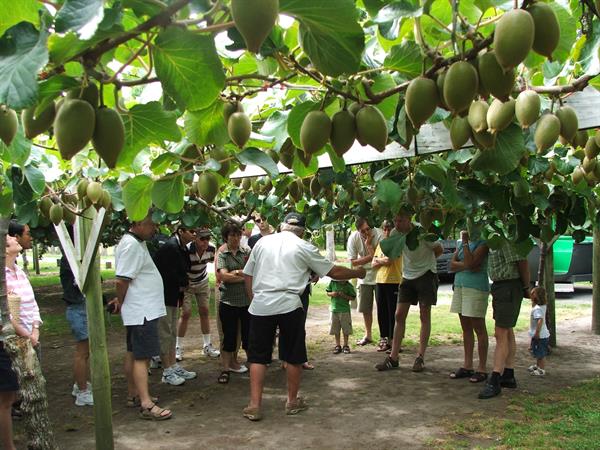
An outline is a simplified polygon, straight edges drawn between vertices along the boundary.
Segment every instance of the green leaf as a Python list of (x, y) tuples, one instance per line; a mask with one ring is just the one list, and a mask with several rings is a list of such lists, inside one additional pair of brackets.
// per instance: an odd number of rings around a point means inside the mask
[(47, 34), (45, 30), (38, 32), (31, 23), (22, 22), (8, 30), (0, 40), (0, 104), (5, 104), (14, 109), (21, 109), (32, 105), (36, 101), (38, 89), (37, 74), (48, 61), (48, 51), (46, 47)]
[(275, 150), (279, 151), (284, 142), (288, 138), (287, 123), (290, 112), (288, 111), (276, 111), (271, 114), (265, 122), (260, 130), (260, 134), (275, 138)]
[(44, 175), (42, 171), (31, 165), (29, 165), (24, 168), (24, 174), (32, 189), (35, 194), (40, 195), (43, 193), (46, 187)]
[(23, 166), (30, 156), (32, 143), (24, 135), (23, 129), (20, 124), (15, 137), (8, 148), (0, 141), (0, 148), (4, 150), (2, 155), (3, 159), (11, 163), (19, 166)]
[(103, 17), (103, 0), (66, 0), (59, 10), (55, 18), (55, 28), (57, 32), (62, 33), (69, 31), (74, 31), (81, 32), (88, 24), (92, 25), (89, 30), (84, 30), (87, 36), (91, 36)]
[(353, 0), (280, 0), (280, 13), (286, 14), (295, 18), (300, 22), (299, 37), (302, 47), (317, 69), (324, 74), (332, 76), (354, 73), (359, 69), (362, 55), (365, 45), (364, 31), (357, 21), (358, 15), (356, 7)]
[(564, 63), (569, 57), (574, 44), (577, 38), (577, 27), (573, 26), (575, 20), (568, 10), (566, 9), (557, 2), (549, 2), (548, 5), (553, 9), (557, 16), (560, 28), (560, 36), (558, 45), (552, 54), (553, 59)]
[(505, 3), (506, 3), (506, 0), (475, 0), (474, 3), (477, 8), (483, 13), (487, 11), (488, 9), (492, 8), (496, 8)]
[(12, 184), (13, 196), (15, 204), (20, 205), (30, 202), (33, 198), (33, 191), (27, 179), (24, 175), (20, 168), (13, 166), (10, 170), (10, 179)]
[(182, 175), (173, 178), (162, 179), (155, 182), (152, 191), (152, 200), (155, 206), (168, 213), (178, 213), (184, 208), (184, 198), (185, 188)]
[(146, 216), (152, 204), (152, 193), (154, 182), (148, 175), (139, 175), (127, 181), (123, 188), (123, 199), (128, 217), (132, 221), (136, 221), (143, 220)]
[(426, 176), (436, 182), (440, 185), (443, 185), (447, 177), (445, 171), (438, 165), (434, 163), (426, 163), (418, 164), (418, 169)]
[(225, 76), (221, 62), (217, 54), (213, 36), (201, 36), (179, 27), (170, 27), (160, 33), (154, 42), (153, 53), (156, 72), (165, 91), (179, 103), (191, 111), (205, 108), (212, 104), (218, 97), (225, 84)]
[(380, 180), (376, 185), (376, 190), (375, 194), (378, 199), (390, 209), (398, 205), (398, 201), (402, 196), (402, 190), (399, 184), (393, 181), (388, 179)]
[(253, 147), (246, 148), (239, 153), (235, 155), (239, 162), (246, 165), (255, 165), (260, 167), (268, 173), (270, 177), (275, 177), (280, 174), (277, 166), (273, 160), (266, 154), (260, 150)]
[(400, 257), (405, 246), (406, 242), (406, 235), (401, 233), (396, 233), (387, 238), (383, 239), (380, 243), (383, 254), (387, 256), (388, 258), (395, 259)]
[(217, 100), (206, 108), (195, 111), (187, 111), (184, 120), (184, 126), (186, 134), (189, 140), (199, 146), (204, 146), (209, 144), (222, 145), (228, 142), (229, 138), (223, 115), (223, 101)]
[(333, 166), (334, 171), (339, 173), (344, 172), (346, 168), (345, 161), (342, 157), (338, 156), (336, 152), (333, 149), (329, 143), (325, 147)]
[(170, 167), (172, 163), (179, 161), (181, 160), (172, 153), (168, 152), (160, 155), (152, 161), (150, 165), (150, 169), (154, 174), (159, 175), (163, 173)]
[(162, 10), (160, 4), (147, 1), (148, 0), (122, 0), (123, 7), (132, 9), (135, 15), (140, 16), (146, 15), (149, 16), (153, 16), (157, 14)]
[[(377, 95), (383, 91), (396, 87), (397, 85), (392, 76), (388, 74), (378, 74), (373, 77), (373, 83), (371, 87), (372, 92)], [(395, 113), (398, 102), (399, 94), (395, 94), (384, 99), (375, 106), (381, 111), (386, 119), (391, 118)], [(361, 85), (362, 97), (366, 100), (368, 100), (368, 96), (364, 93), (364, 89)]]
[(122, 189), (120, 185), (116, 180), (112, 179), (108, 179), (103, 182), (103, 188), (108, 191), (111, 196), (112, 204), (112, 209), (115, 211), (122, 211), (125, 207), (123, 200), (123, 193)]
[[(317, 157), (313, 154), (307, 167), (297, 154), (295, 155), (292, 166), (292, 170), (294, 174), (298, 177), (303, 178), (316, 174), (318, 171), (319, 166)], [(297, 150), (298, 152), (302, 152), (302, 150)]]
[(2, 36), (7, 29), (21, 22), (29, 22), (38, 28), (39, 24), (39, 16), (38, 12), (40, 5), (37, 0), (25, 0), (11, 1), (9, 7), (7, 4), (9, 0), (5, 0), (0, 8), (0, 36)]
[(471, 168), (476, 171), (490, 171), (498, 173), (500, 175), (504, 175), (512, 171), (517, 167), (522, 156), (525, 151), (525, 144), (523, 134), (521, 128), (514, 123), (506, 129), (498, 134), (496, 144), (494, 148), (485, 150), (478, 150), (470, 163)]
[(401, 75), (408, 79), (411, 79), (420, 75), (421, 73), (423, 56), (419, 47), (414, 41), (404, 41), (402, 44), (392, 47), (384, 62), (385, 67), (396, 71)]
[(14, 208), (14, 204), (13, 200), (12, 191), (6, 187), (0, 193), (0, 215), (5, 216), (10, 216)]
[(295, 147), (301, 148), (300, 135), (300, 130), (305, 117), (310, 112), (319, 109), (320, 103), (308, 101), (308, 102), (299, 103), (294, 106), (289, 114), (287, 122), (287, 131)]
[(152, 143), (161, 145), (163, 140), (178, 141), (181, 139), (181, 134), (176, 122), (177, 117), (175, 112), (165, 111), (159, 102), (149, 102), (149, 103), (136, 105), (130, 109), (128, 113), (122, 116), (126, 132), (126, 136), (125, 147), (119, 156), (118, 165), (123, 166), (131, 165), (135, 157), (141, 149)]
[(64, 75), (56, 75), (47, 80), (44, 81), (39, 84), (39, 91), (38, 102), (35, 113), (36, 115), (45, 110), (52, 102), (56, 98), (63, 92), (75, 87), (80, 86), (80, 82), (74, 78)]
[(422, 15), (422, 9), (419, 5), (419, 1), (403, 0), (391, 0), (388, 5), (381, 9), (377, 15), (373, 20), (376, 23), (386, 23), (398, 18), (418, 17)]

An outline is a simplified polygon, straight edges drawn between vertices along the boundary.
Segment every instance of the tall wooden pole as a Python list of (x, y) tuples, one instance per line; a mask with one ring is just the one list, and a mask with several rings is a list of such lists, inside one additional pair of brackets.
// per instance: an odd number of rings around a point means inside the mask
[(593, 288), (592, 295), (592, 332), (595, 334), (600, 334), (600, 289), (598, 288), (600, 281), (600, 230), (598, 227), (594, 227), (593, 236), (593, 275), (592, 284)]
[[(86, 300), (90, 354), (90, 367), (94, 400), (94, 414), (96, 449), (101, 450), (110, 450), (114, 449), (112, 421), (111, 386), (103, 303), (100, 270), (100, 260), (98, 254), (98, 242), (95, 242), (94, 254), (85, 283), (82, 290)], [(93, 219), (96, 215), (95, 209), (91, 207), (85, 211), (83, 218), (79, 219), (79, 242), (74, 243), (81, 249), (80, 255), (83, 255), (91, 232)]]

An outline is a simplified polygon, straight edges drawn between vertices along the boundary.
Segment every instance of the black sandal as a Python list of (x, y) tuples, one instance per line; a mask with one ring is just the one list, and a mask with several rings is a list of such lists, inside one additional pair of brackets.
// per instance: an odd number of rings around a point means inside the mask
[(466, 369), (461, 367), (461, 368), (450, 374), (450, 378), (453, 379), (469, 378), (473, 376), (475, 372), (471, 369)]
[(470, 382), (473, 383), (477, 383), (482, 382), (487, 380), (488, 376), (488, 374), (484, 372), (475, 372), (469, 379)]
[(217, 380), (219, 384), (225, 384), (229, 383), (230, 377), (230, 372), (228, 371), (222, 371)]

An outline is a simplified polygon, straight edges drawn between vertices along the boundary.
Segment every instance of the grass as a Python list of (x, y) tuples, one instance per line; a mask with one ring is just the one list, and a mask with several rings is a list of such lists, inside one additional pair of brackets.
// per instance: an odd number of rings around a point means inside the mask
[(536, 395), (523, 394), (512, 398), (508, 407), (506, 417), (483, 417), (479, 414), (453, 425), (451, 431), (453, 436), (446, 440), (438, 440), (430, 443), (433, 447), (446, 449), (463, 448), (477, 448), (467, 438), (488, 441), (484, 448), (492, 448), (581, 449), (596, 449), (600, 440), (600, 410), (598, 410), (597, 400), (600, 396), (600, 377), (596, 379), (563, 389), (555, 393), (547, 393)]

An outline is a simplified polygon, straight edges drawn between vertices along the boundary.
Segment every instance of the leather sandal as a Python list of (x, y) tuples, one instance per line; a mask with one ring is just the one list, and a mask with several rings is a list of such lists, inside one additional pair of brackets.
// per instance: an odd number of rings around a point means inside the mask
[(172, 413), (169, 409), (162, 408), (155, 403), (153, 403), (151, 407), (146, 408), (141, 406), (139, 417), (144, 420), (151, 420), (160, 421), (169, 419), (172, 417)]

